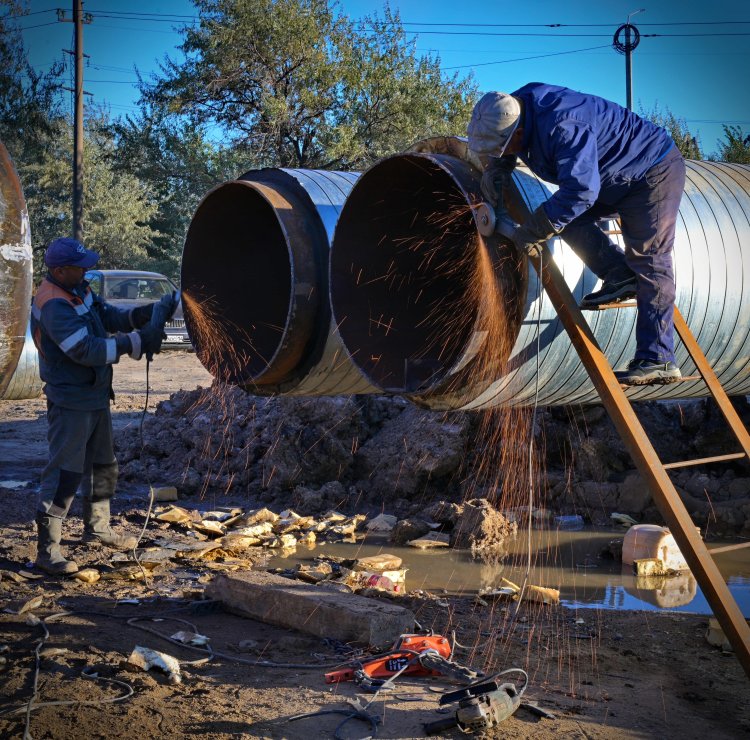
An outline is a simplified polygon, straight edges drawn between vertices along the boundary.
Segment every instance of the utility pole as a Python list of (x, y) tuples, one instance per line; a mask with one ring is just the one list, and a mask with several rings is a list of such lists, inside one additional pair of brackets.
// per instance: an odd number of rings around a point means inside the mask
[[(646, 9), (640, 9), (628, 14), (626, 23), (620, 26), (616, 31), (613, 38), (613, 46), (616, 51), (625, 55), (626, 97), (626, 106), (628, 110), (632, 110), (632, 53), (638, 45), (640, 41), (640, 34), (636, 26), (630, 24), (630, 18), (634, 15), (643, 11)], [(620, 38), (624, 34), (624, 41)]]
[(84, 63), (83, 42), (83, 23), (91, 23), (92, 19), (89, 13), (84, 17), (82, 0), (73, 0), (72, 11), (72, 21), (65, 19), (63, 11), (58, 11), (58, 21), (65, 22), (73, 22), (74, 26), (74, 117), (72, 208), (72, 231), (73, 238), (79, 241), (83, 241), (83, 149), (84, 145), (83, 128), (84, 123), (83, 86), (83, 67)]

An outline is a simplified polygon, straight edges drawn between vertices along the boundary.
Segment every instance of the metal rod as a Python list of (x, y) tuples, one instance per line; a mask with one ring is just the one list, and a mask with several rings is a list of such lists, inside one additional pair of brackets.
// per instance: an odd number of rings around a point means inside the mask
[(750, 547), (750, 541), (746, 542), (712, 548), (708, 549), (711, 555), (743, 549)]
[(745, 458), (747, 457), (746, 453), (743, 452), (737, 453), (708, 457), (663, 464), (664, 469), (674, 469), (699, 465)]
[(632, 60), (631, 35), (630, 26), (628, 25), (625, 30), (625, 42), (626, 46), (625, 57), (626, 87), (626, 105), (627, 109), (632, 111)]

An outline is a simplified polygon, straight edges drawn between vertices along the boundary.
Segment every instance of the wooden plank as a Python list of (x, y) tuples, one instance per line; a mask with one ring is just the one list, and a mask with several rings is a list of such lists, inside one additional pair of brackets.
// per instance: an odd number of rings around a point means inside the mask
[(741, 452), (739, 453), (735, 453), (710, 457), (675, 462), (663, 464), (663, 468), (667, 470), (700, 465), (745, 458), (747, 457), (746, 453)]

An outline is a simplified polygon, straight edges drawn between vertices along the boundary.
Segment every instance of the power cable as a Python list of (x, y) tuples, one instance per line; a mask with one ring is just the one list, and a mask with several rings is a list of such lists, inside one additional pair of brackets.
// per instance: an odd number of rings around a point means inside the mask
[(463, 69), (462, 68), (486, 66), (530, 60), (549, 57), (584, 52), (599, 49), (610, 48), (609, 44), (566, 51), (543, 54), (512, 59), (477, 63), (442, 67), (443, 70)]

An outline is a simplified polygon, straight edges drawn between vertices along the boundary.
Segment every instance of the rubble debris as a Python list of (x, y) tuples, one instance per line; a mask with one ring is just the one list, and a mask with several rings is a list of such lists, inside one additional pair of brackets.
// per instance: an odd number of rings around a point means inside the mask
[(732, 646), (722, 629), (718, 620), (714, 617), (709, 617), (709, 622), (705, 637), (708, 643), (713, 646), (721, 648), (722, 652), (733, 652)]
[(395, 516), (386, 514), (379, 514), (379, 515), (369, 520), (365, 526), (366, 530), (374, 533), (383, 532), (390, 532), (396, 525), (399, 519)]
[(204, 635), (188, 631), (178, 631), (169, 638), (185, 644), (197, 646), (206, 646), (209, 642), (210, 638)]
[(92, 568), (85, 568), (78, 571), (74, 574), (74, 578), (84, 583), (91, 584), (95, 583), (100, 580), (100, 574), (96, 569)]
[(28, 612), (32, 612), (37, 609), (42, 605), (44, 597), (42, 594), (28, 599), (21, 599), (12, 601), (5, 607), (4, 611), (11, 614), (22, 615)]
[(148, 671), (154, 668), (164, 673), (168, 676), (169, 683), (174, 684), (180, 684), (182, 680), (179, 661), (175, 658), (165, 653), (141, 646), (136, 645), (126, 662), (126, 667)]
[(329, 563), (323, 562), (318, 562), (313, 565), (299, 564), (296, 566), (295, 575), (298, 579), (308, 583), (315, 584), (328, 579), (333, 575), (333, 568)]
[(678, 571), (690, 570), (688, 565), (668, 528), (650, 524), (636, 524), (626, 532), (623, 543), (622, 562), (627, 565), (633, 565), (636, 560), (649, 559), (658, 559), (662, 564), (665, 571), (673, 570)]
[(398, 570), (402, 564), (402, 559), (394, 555), (385, 553), (366, 557), (357, 559), (353, 566), (354, 571), (374, 571), (381, 572), (389, 570)]
[(175, 506), (168, 506), (165, 510), (156, 512), (154, 518), (158, 521), (179, 524), (192, 524), (193, 518), (187, 510), (181, 507)]
[(178, 500), (178, 492), (176, 487), (172, 486), (165, 487), (156, 487), (152, 488), (153, 500), (158, 503), (169, 502)]
[(610, 514), (610, 518), (613, 523), (622, 526), (629, 527), (634, 525), (638, 523), (634, 518), (626, 514), (614, 512)]
[(539, 602), (550, 605), (559, 604), (560, 598), (560, 591), (557, 589), (529, 584), (525, 588), (522, 599), (531, 602)]
[(18, 584), (27, 582), (25, 578), (19, 573), (13, 571), (7, 570), (0, 570), (0, 582), (4, 579), (8, 579)]
[(561, 515), (553, 518), (553, 525), (558, 529), (570, 531), (577, 531), (583, 529), (584, 525), (584, 519), (579, 515)]
[(677, 575), (679, 571), (666, 568), (663, 561), (657, 558), (645, 558), (641, 559), (637, 559), (633, 561), (633, 569), (636, 576), (668, 576)]
[(447, 534), (430, 531), (421, 537), (407, 542), (407, 545), (422, 549), (448, 547), (450, 547), (450, 536)]
[(424, 520), (420, 519), (410, 518), (411, 519), (399, 520), (391, 532), (390, 541), (394, 544), (402, 545), (406, 544), (411, 540), (417, 539), (430, 532), (430, 526)]
[(453, 547), (463, 549), (470, 549), (474, 557), (495, 558), (504, 555), (506, 551), (506, 539), (515, 537), (519, 527), (515, 522), (511, 522), (486, 499), (474, 499), (464, 503), (454, 526), (450, 539), (450, 543)]
[(343, 582), (354, 590), (359, 591), (365, 589), (375, 589), (395, 593), (403, 593), (405, 585), (405, 576), (406, 570), (395, 570), (393, 571), (374, 572), (368, 571), (350, 571), (345, 577)]

